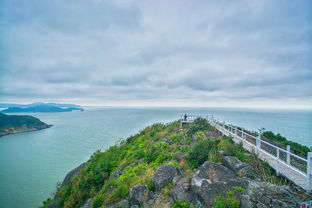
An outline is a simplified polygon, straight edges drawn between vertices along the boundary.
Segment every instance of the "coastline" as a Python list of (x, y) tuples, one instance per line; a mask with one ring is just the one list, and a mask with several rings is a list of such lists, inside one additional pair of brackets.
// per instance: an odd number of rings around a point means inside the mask
[(52, 124), (50, 125), (46, 124), (48, 125), (39, 126), (34, 128), (26, 128), (28, 127), (24, 128), (23, 127), (13, 128), (5, 129), (4, 132), (0, 132), (0, 137), (6, 136), (8, 135), (20, 133), (27, 132), (35, 131), (44, 129), (49, 128), (53, 126)]

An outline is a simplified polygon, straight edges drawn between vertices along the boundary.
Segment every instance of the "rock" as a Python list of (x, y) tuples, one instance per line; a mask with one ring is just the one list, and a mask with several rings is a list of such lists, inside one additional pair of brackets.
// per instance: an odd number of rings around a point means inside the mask
[(130, 207), (129, 202), (127, 199), (123, 199), (125, 200), (122, 200), (110, 206), (106, 206), (108, 207), (113, 208), (129, 208)]
[(92, 206), (92, 199), (88, 199), (85, 203), (81, 208), (91, 208)]
[(133, 205), (129, 208), (139, 208), (139, 206), (137, 205)]
[(215, 131), (211, 130), (209, 131), (208, 131), (204, 134), (209, 138), (213, 138), (222, 137), (222, 133), (218, 131)]
[(183, 132), (183, 129), (178, 129), (174, 132), (177, 133)]
[(167, 184), (170, 182), (172, 182), (173, 179), (177, 173), (177, 171), (175, 167), (171, 165), (163, 165), (159, 167), (158, 168), (152, 177), (152, 181), (154, 182), (156, 189), (157, 190), (159, 191), (161, 189)]
[(151, 197), (150, 191), (149, 190), (146, 185), (142, 185), (141, 184), (137, 185), (132, 188), (131, 187), (129, 201), (131, 205), (142, 205), (143, 203), (148, 201)]
[(240, 160), (235, 157), (231, 156), (225, 156), (223, 159), (223, 165), (232, 170), (237, 174), (240, 176), (245, 176), (252, 179), (260, 178), (260, 175), (249, 165), (240, 161)]
[(279, 186), (268, 183), (267, 182), (251, 181), (247, 189), (242, 193), (241, 200), (241, 208), (257, 207), (270, 208), (268, 207), (281, 208), (292, 208), (299, 207), (298, 203), (299, 199), (296, 197), (296, 193), (292, 192), (288, 186)]
[(119, 170), (116, 170), (110, 174), (109, 179), (109, 180), (113, 180), (118, 178), (119, 176), (123, 174), (123, 172)]
[(180, 180), (177, 180), (175, 184), (177, 185), (171, 190), (171, 194), (174, 200), (177, 201), (184, 201), (188, 203), (191, 203), (192, 199), (192, 193), (190, 191), (190, 184), (187, 179), (185, 180), (182, 179), (184, 178), (180, 178)]
[(179, 153), (175, 156), (175, 160), (178, 162), (181, 162), (186, 155), (185, 153)]
[(53, 201), (47, 205), (46, 208), (56, 208), (55, 201)]
[(192, 197), (193, 203), (199, 202), (201, 206), (205, 206), (209, 207), (214, 204), (216, 198), (220, 195), (224, 195), (226, 192), (231, 190), (233, 186), (247, 187), (248, 183), (247, 181), (236, 177), (235, 173), (231, 170), (219, 164), (207, 161), (197, 169), (193, 175), (191, 182), (191, 187)]
[(62, 186), (67, 185), (65, 184), (69, 184), (68, 183), (72, 177), (78, 175), (81, 169), (85, 168), (87, 166), (87, 162), (85, 162), (83, 163), (69, 172), (65, 177), (62, 183)]
[(207, 161), (202, 165), (200, 166), (193, 176), (193, 178), (198, 178), (205, 179), (211, 182), (212, 183), (220, 181), (225, 181), (232, 178), (235, 178), (235, 176), (234, 172), (227, 168), (219, 164), (208, 161)]
[(165, 208), (171, 208), (174, 202), (174, 201), (171, 196), (165, 195), (162, 193), (157, 193), (159, 194), (155, 194), (153, 198), (146, 203), (144, 203), (143, 207), (150, 208), (154, 207), (154, 208), (158, 207)]
[(169, 143), (167, 144), (172, 145), (174, 143), (170, 138), (166, 137), (162, 139), (162, 142)]

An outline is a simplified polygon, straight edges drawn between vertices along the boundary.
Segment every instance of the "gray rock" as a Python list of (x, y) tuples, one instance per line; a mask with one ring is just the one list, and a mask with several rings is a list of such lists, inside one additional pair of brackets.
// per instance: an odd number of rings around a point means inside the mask
[(177, 201), (184, 201), (188, 203), (191, 203), (193, 198), (192, 194), (190, 190), (190, 182), (189, 184), (188, 180), (183, 180), (183, 178), (180, 179), (180, 180), (176, 182), (176, 186), (171, 190), (171, 194), (174, 200)]
[(253, 179), (260, 178), (260, 175), (249, 165), (240, 161), (240, 160), (235, 157), (231, 156), (225, 156), (223, 159), (223, 165), (232, 170), (237, 174), (240, 176), (244, 176)]
[(137, 185), (132, 188), (131, 187), (129, 201), (131, 205), (142, 205), (143, 203), (148, 201), (151, 197), (150, 191), (149, 190), (146, 185), (142, 185), (141, 184)]
[(172, 145), (174, 143), (170, 138), (166, 137), (162, 139), (162, 142), (169, 143), (167, 144)]
[(241, 179), (236, 176), (234, 172), (227, 168), (222, 165), (207, 161), (197, 169), (193, 175), (191, 182), (191, 187), (192, 197), (193, 202), (199, 201), (200, 205), (209, 207), (214, 204), (216, 198), (220, 195), (224, 195), (227, 191), (231, 190), (233, 186), (247, 187), (248, 183), (246, 180)]
[(127, 199), (123, 199), (125, 200), (122, 200), (108, 207), (113, 208), (129, 208), (130, 207), (129, 202)]
[(211, 131), (208, 131), (204, 134), (209, 138), (215, 138), (223, 136), (222, 135), (222, 133), (218, 131), (214, 131), (210, 130)]
[(52, 201), (51, 203), (46, 206), (46, 208), (56, 208), (55, 201)]
[(178, 162), (181, 162), (186, 155), (185, 153), (179, 153), (175, 156), (175, 160)]
[(92, 199), (88, 199), (85, 203), (81, 208), (91, 208), (92, 206)]
[(226, 167), (223, 166), (219, 164), (208, 161), (207, 161), (202, 165), (200, 166), (193, 176), (193, 178), (205, 179), (206, 180), (210, 183), (212, 183), (220, 181), (225, 181), (232, 178), (235, 178), (235, 173)]
[(292, 208), (299, 207), (298, 201), (300, 200), (296, 197), (296, 193), (292, 192), (292, 190), (287, 186), (279, 186), (268, 183), (267, 182), (251, 181), (247, 189), (242, 193), (241, 200), (241, 208), (257, 207), (261, 207), (265, 208), (269, 207), (280, 208), (285, 208), (283, 207)]
[(137, 205), (133, 205), (129, 208), (139, 208), (139, 206)]
[(69, 172), (65, 177), (62, 183), (62, 186), (66, 185), (67, 184), (68, 184), (72, 177), (73, 177), (79, 174), (80, 170), (86, 167), (87, 166), (87, 162), (85, 162), (83, 163)]
[(177, 173), (177, 171), (175, 167), (170, 165), (163, 165), (159, 167), (158, 168), (152, 177), (152, 180), (155, 185), (157, 191), (161, 189), (167, 184), (170, 182), (172, 182), (173, 179)]
[(116, 170), (110, 174), (109, 179), (109, 180), (113, 180), (118, 178), (119, 176), (123, 174), (123, 172), (119, 170)]
[(174, 132), (177, 133), (183, 132), (183, 129), (178, 129)]

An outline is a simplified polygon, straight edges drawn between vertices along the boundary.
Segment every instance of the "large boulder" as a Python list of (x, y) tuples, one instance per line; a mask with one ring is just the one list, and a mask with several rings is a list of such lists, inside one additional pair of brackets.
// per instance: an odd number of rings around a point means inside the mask
[(238, 159), (236, 157), (230, 156), (225, 156), (223, 159), (223, 165), (235, 172), (237, 175), (250, 178), (253, 179), (260, 178), (260, 175), (248, 164), (242, 162)]
[(105, 207), (110, 208), (129, 208), (130, 207), (129, 202), (127, 199), (123, 199), (125, 200), (122, 200), (118, 202), (113, 204), (114, 205), (107, 206)]
[(278, 208), (292, 208), (299, 207), (298, 203), (299, 199), (293, 191), (287, 186), (279, 186), (271, 184), (266, 182), (252, 181), (244, 192), (242, 192), (241, 199), (241, 208), (251, 208), (255, 207), (267, 208), (271, 207)]
[(177, 176), (174, 178), (178, 178), (176, 179), (178, 180), (173, 182), (177, 185), (171, 190), (171, 194), (174, 200), (177, 201), (184, 201), (188, 203), (191, 203), (193, 198), (192, 194), (190, 190), (191, 186), (188, 180), (184, 178), (178, 177)]
[(232, 190), (232, 186), (239, 186), (244, 188), (247, 187), (248, 183), (246, 180), (237, 177), (233, 171), (219, 164), (207, 161), (197, 169), (193, 175), (191, 182), (191, 187), (192, 197), (193, 203), (200, 204), (201, 206), (205, 206), (209, 207), (213, 205), (216, 199), (220, 195), (224, 195), (228, 191)]
[(192, 181), (192, 185), (193, 183), (197, 183), (202, 180), (197, 181), (199, 180), (196, 179), (201, 179), (206, 180), (210, 183), (212, 183), (220, 181), (225, 181), (231, 178), (235, 178), (235, 173), (226, 167), (219, 164), (208, 161), (205, 162), (205, 163), (200, 166), (193, 176)]
[(137, 185), (132, 188), (131, 187), (129, 201), (131, 205), (141, 205), (146, 202), (151, 198), (151, 194), (147, 186), (139, 184), (140, 185)]
[(222, 137), (222, 133), (216, 130), (210, 130), (206, 132), (205, 135), (209, 138), (215, 138)]
[(80, 165), (69, 172), (65, 177), (62, 183), (62, 186), (66, 185), (67, 184), (68, 184), (72, 177), (73, 177), (79, 174), (80, 170), (86, 167), (87, 166), (87, 162), (85, 162), (81, 164)]
[(170, 182), (172, 182), (173, 179), (177, 173), (177, 171), (175, 167), (171, 165), (162, 165), (157, 169), (152, 177), (152, 180), (155, 185), (157, 191), (163, 188), (164, 186)]

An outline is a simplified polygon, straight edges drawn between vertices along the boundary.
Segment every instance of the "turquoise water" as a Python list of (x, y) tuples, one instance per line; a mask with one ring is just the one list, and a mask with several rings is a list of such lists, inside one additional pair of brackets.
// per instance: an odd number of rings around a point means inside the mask
[(43, 200), (51, 196), (56, 187), (56, 183), (62, 181), (67, 172), (87, 160), (94, 151), (98, 149), (104, 150), (121, 138), (126, 138), (142, 129), (146, 126), (156, 122), (167, 122), (176, 120), (184, 113), (208, 115), (213, 114), (218, 118), (244, 127), (251, 130), (256, 130), (263, 127), (272, 131), (278, 132), (294, 141), (298, 142), (305, 145), (312, 146), (312, 111), (261, 110), (239, 109), (197, 108), (90, 108), (83, 112), (49, 113), (30, 113), (47, 123), (55, 125), (51, 128), (33, 132), (29, 132), (6, 136), (0, 138), (0, 208), (27, 208), (38, 207)]

